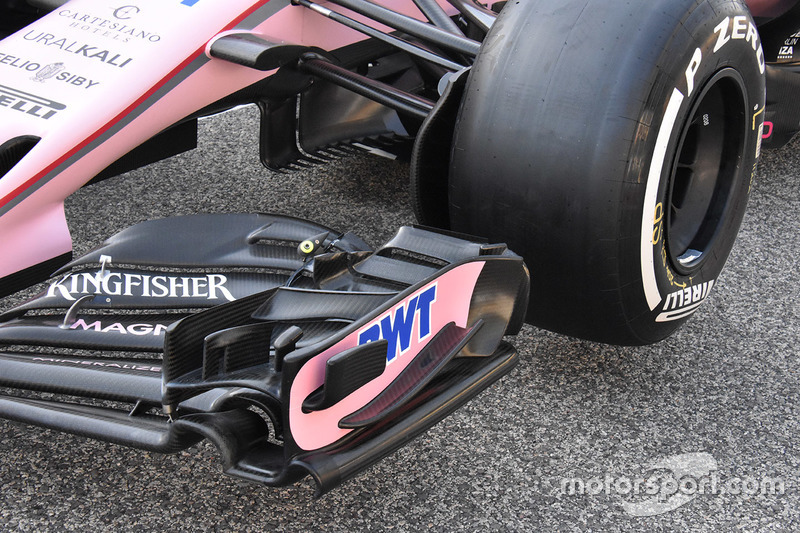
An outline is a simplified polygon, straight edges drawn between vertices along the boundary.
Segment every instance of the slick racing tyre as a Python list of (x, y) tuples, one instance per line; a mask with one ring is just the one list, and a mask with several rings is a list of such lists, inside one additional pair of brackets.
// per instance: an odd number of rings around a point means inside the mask
[(598, 0), (513, 0), (508, 3), (489, 32), (471, 72), (456, 122), (448, 185), (451, 228), (505, 241), (526, 259), (533, 283), (527, 321), (557, 332), (606, 343), (635, 345), (655, 342), (669, 335), (707, 299), (731, 250), (743, 215), (759, 151), (764, 107), (764, 61), (757, 31), (744, 4), (738, 0), (661, 0), (621, 3)]

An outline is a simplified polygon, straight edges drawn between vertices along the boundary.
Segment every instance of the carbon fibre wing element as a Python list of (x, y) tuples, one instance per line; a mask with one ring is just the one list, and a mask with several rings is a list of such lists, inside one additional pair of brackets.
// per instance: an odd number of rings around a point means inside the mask
[(59, 270), (36, 298), (0, 314), (0, 417), (156, 452), (174, 453), (207, 438), (219, 448), (225, 473), (268, 485), (284, 485), (309, 474), (316, 480), (319, 493), (329, 490), (432, 426), (513, 368), (517, 353), (502, 337), (520, 329), (528, 293), (528, 273), (521, 259), (501, 245), (418, 227), (404, 227), (386, 244), (374, 251), (358, 237), (291, 217), (256, 215), (198, 215), (145, 222), (122, 231), (94, 251)]

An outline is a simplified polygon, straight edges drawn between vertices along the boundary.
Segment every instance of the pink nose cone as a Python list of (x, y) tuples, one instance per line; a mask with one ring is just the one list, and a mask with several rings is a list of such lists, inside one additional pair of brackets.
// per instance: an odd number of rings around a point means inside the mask
[(795, 0), (746, 0), (747, 5), (754, 17), (772, 18), (777, 17), (785, 13), (798, 2)]

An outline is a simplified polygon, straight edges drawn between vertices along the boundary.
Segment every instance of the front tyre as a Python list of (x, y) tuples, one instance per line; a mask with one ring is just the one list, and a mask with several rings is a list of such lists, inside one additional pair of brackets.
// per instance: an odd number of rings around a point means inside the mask
[(531, 271), (532, 288), (528, 320), (538, 326), (582, 338), (616, 344), (646, 344), (665, 338), (689, 317), (708, 296), (732, 248), (744, 211), (759, 150), (764, 106), (764, 63), (758, 35), (746, 7), (738, 0), (660, 0), (619, 4), (602, 0), (513, 0), (507, 4), (484, 42), (469, 79), (457, 121), (452, 149), (448, 195), (452, 228), (507, 241), (511, 249), (523, 255)]

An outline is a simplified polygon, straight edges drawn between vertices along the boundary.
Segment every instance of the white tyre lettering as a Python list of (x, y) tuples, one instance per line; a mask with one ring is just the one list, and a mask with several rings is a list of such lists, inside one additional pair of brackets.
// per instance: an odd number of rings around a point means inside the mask
[(763, 74), (765, 73), (765, 60), (762, 46), (759, 43), (758, 49), (756, 52), (756, 56), (759, 66), (760, 73)]
[(748, 29), (746, 37), (746, 41), (750, 42), (753, 50), (756, 51), (758, 47), (758, 34), (754, 25), (751, 22), (748, 26)]
[(719, 34), (718, 38), (713, 51), (715, 53), (731, 39), (727, 34), (727, 32), (729, 25), (729, 17), (725, 17), (714, 29), (714, 32)]
[(651, 311), (657, 307), (662, 299), (656, 279), (652, 237), (652, 224), (657, 202), (658, 189), (665, 160), (667, 149), (680, 108), (685, 96), (675, 87), (670, 98), (657, 136), (647, 180), (641, 225), (640, 261), (642, 273), (643, 286), (647, 302)]
[(687, 96), (691, 96), (693, 92), (694, 87), (694, 83), (695, 77), (702, 61), (702, 53), (700, 48), (696, 48), (692, 58), (685, 72), (688, 90)]
[(747, 17), (741, 15), (734, 17), (733, 22), (733, 28), (731, 34), (731, 39), (743, 39), (746, 37), (747, 23)]

